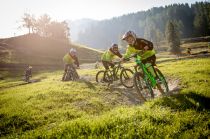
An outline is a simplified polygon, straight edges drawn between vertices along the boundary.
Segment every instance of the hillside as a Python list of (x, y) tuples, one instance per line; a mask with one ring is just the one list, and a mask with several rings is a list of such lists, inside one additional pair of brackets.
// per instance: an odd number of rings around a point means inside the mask
[[(26, 84), (18, 79), (0, 80), (0, 137), (5, 138), (94, 138), (209, 138), (210, 134), (210, 120), (209, 105), (210, 97), (209, 74), (210, 62), (209, 58), (198, 59), (179, 60), (175, 60), (159, 64), (158, 65), (161, 70), (168, 78), (172, 78), (179, 81), (178, 90), (171, 90), (172, 95), (164, 97), (155, 98), (154, 100), (143, 103), (138, 101), (138, 96), (135, 91), (128, 90), (125, 94), (122, 89), (114, 86), (109, 88), (95, 82), (95, 75), (98, 70), (90, 69), (80, 69), (79, 74), (85, 79), (75, 82), (60, 82), (62, 71), (48, 73), (37, 74), (32, 78), (38, 81), (34, 83)], [(90, 78), (84, 78), (88, 76)]]
[[(89, 46), (93, 48), (101, 49), (105, 49), (113, 43), (123, 44), (120, 38), (125, 32), (129, 30), (133, 30), (139, 37), (144, 38), (155, 43), (166, 39), (165, 32), (166, 26), (169, 21), (173, 21), (178, 27), (179, 32), (181, 38), (188, 38), (204, 36), (210, 36), (210, 8), (209, 10), (210, 5), (209, 1), (203, 2), (196, 2), (190, 5), (186, 3), (180, 4), (174, 4), (166, 6), (154, 7), (148, 10), (127, 14), (117, 17), (112, 17), (114, 18), (104, 20), (87, 22), (86, 20), (79, 20), (72, 24), (72, 26), (70, 22), (69, 27), (75, 27), (72, 35), (76, 41)], [(85, 29), (80, 27), (74, 26), (77, 25), (83, 24), (85, 21)]]
[(0, 51), (1, 63), (23, 64), (40, 65), (50, 65), (54, 66), (58, 65), (61, 66), (63, 62), (62, 59), (64, 55), (64, 54), (68, 52), (70, 48), (76, 48), (78, 52), (79, 61), (82, 63), (91, 62), (95, 62), (100, 55), (100, 51), (98, 51), (94, 49), (86, 47), (80, 45), (70, 44), (68, 42), (55, 40), (48, 38), (44, 38), (34, 34), (29, 34), (31, 35), (26, 35), (15, 37), (0, 40)]

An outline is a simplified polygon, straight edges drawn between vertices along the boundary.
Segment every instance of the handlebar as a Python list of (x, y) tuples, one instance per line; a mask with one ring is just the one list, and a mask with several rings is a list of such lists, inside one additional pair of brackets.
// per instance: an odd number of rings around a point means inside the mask
[(138, 57), (140, 53), (137, 53), (133, 54), (124, 60), (129, 61), (131, 59), (129, 58), (134, 58), (132, 57), (137, 58), (137, 55)]
[(121, 64), (122, 61), (116, 61), (112, 63), (115, 65), (120, 64)]

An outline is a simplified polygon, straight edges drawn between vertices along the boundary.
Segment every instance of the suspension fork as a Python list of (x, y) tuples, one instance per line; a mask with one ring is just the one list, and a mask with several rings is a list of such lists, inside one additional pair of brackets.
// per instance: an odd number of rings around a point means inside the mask
[[(143, 63), (139, 63), (139, 67), (140, 66), (142, 70), (144, 75), (144, 79), (145, 81), (149, 79), (151, 82), (152, 87), (155, 87), (157, 83), (153, 75), (149, 72), (148, 71)], [(154, 71), (154, 67), (152, 67), (153, 69)]]

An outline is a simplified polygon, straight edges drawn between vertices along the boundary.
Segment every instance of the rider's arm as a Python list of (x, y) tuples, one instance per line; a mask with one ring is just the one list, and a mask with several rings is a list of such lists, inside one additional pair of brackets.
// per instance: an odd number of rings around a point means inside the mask
[(150, 41), (143, 39), (141, 39), (141, 43), (144, 43), (145, 44), (144, 49), (145, 50), (152, 50), (153, 48), (153, 43)]
[(74, 62), (77, 66), (78, 68), (79, 66), (79, 62), (77, 57), (75, 55), (74, 59), (75, 61)]
[(114, 54), (120, 58), (122, 58), (122, 54), (118, 51), (118, 52)]
[(123, 59), (126, 59), (130, 57), (132, 53), (133, 54), (137, 53), (141, 50), (137, 50), (133, 47), (129, 45), (128, 46), (126, 50), (126, 53), (124, 54)]

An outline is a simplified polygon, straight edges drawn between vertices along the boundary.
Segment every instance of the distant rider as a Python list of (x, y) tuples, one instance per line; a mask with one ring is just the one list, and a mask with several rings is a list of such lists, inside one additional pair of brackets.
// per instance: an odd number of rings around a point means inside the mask
[(28, 65), (25, 71), (25, 76), (32, 77), (32, 66)]
[(64, 74), (62, 78), (62, 81), (64, 81), (64, 78), (67, 72), (68, 66), (74, 67), (73, 68), (75, 71), (75, 75), (76, 73), (79, 78), (78, 72), (77, 74), (75, 67), (75, 65), (78, 69), (79, 67), (79, 63), (77, 55), (76, 56), (77, 52), (76, 50), (77, 49), (71, 48), (69, 52), (65, 55), (64, 55), (63, 59), (64, 63)]
[(119, 56), (117, 57), (122, 58), (122, 56), (119, 51), (118, 49), (118, 45), (116, 44), (112, 44), (110, 48), (104, 52), (102, 56), (101, 55), (101, 60), (103, 65), (106, 70), (109, 69), (110, 65), (113, 69), (114, 65), (113, 60), (115, 56)]

